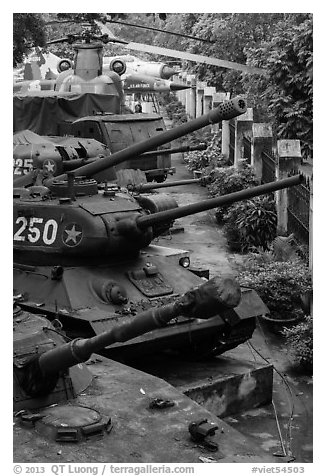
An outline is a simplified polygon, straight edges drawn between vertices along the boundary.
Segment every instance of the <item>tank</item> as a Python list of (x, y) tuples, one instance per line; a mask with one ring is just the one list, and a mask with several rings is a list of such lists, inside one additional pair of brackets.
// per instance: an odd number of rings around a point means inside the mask
[[(112, 61), (109, 66), (103, 66), (103, 44), (113, 41), (124, 42), (110, 38), (106, 35), (96, 36), (87, 31), (80, 35), (70, 35), (66, 38), (49, 42), (49, 44), (65, 41), (70, 43), (81, 40), (73, 45), (75, 52), (74, 62), (64, 58), (58, 62), (58, 76), (51, 80), (22, 81), (14, 83), (13, 114), (15, 134), (27, 130), (44, 137), (44, 141), (56, 142), (55, 157), (59, 145), (61, 152), (66, 153), (70, 147), (76, 150), (75, 141), (89, 139), (100, 142), (112, 153), (127, 147), (135, 142), (155, 136), (166, 129), (163, 117), (159, 114), (134, 113), (124, 105), (123, 83), (120, 76), (126, 72), (126, 66), (122, 58)], [(157, 154), (133, 158), (117, 167), (123, 169), (139, 169), (143, 171), (148, 181), (163, 182), (169, 174), (173, 174), (175, 170), (171, 166), (171, 154)], [(14, 174), (19, 175), (31, 166), (30, 145), (20, 147), (19, 156), (14, 156)], [(45, 151), (44, 146), (36, 160), (49, 160), (49, 145)], [(84, 159), (86, 154), (82, 150)], [(68, 140), (66, 136), (71, 136)]]
[[(171, 303), (139, 313), (131, 321), (115, 324), (110, 330), (94, 337), (69, 341), (44, 315), (26, 312), (15, 304), (13, 322), (13, 401), (14, 415), (13, 438), (13, 461), (21, 463), (67, 463), (78, 462), (80, 472), (87, 472), (88, 468), (80, 465), (94, 463), (196, 463), (207, 454), (212, 456), (212, 447), (216, 453), (214, 457), (220, 462), (270, 461), (271, 457), (257, 453), (257, 448), (251, 448), (244, 437), (205, 409), (162, 380), (101, 356), (103, 348), (132, 339), (158, 328), (165, 329), (173, 319), (183, 316), (203, 319), (209, 322), (217, 311), (222, 316), (239, 303), (241, 296), (240, 286), (233, 279), (216, 277), (175, 298)], [(200, 444), (194, 444), (192, 427), (204, 423)], [(205, 440), (206, 433), (210, 441)]]
[[(173, 299), (171, 303), (158, 307), (153, 307), (136, 315), (133, 319), (116, 324), (111, 329), (91, 338), (76, 338), (68, 342), (58, 333), (45, 316), (27, 313), (14, 304), (14, 410), (18, 411), (51, 405), (67, 399), (67, 395), (62, 391), (63, 385), (58, 382), (70, 368), (90, 359), (93, 353), (98, 353), (107, 347), (119, 342), (125, 342), (157, 328), (165, 327), (173, 319), (183, 316), (192, 318), (197, 317), (203, 319), (212, 318), (218, 311), (223, 319), (228, 320), (227, 312), (239, 304), (241, 297), (240, 287), (236, 281), (230, 277), (224, 278), (216, 277), (190, 290), (183, 295)], [(71, 375), (71, 385), (74, 389), (70, 395), (77, 394), (78, 377)], [(80, 372), (80, 366), (75, 372)], [(26, 348), (30, 349), (26, 355)]]
[[(245, 101), (241, 98), (235, 98), (214, 109), (207, 115), (105, 158), (98, 160), (56, 177), (37, 172), (37, 185), (14, 188), (14, 293), (21, 296), (21, 307), (32, 312), (42, 312), (57, 323), (71, 338), (93, 336), (107, 330), (123, 319), (131, 319), (140, 311), (164, 305), (200, 283), (201, 279), (184, 267), (184, 261), (172, 262), (166, 250), (152, 245), (154, 238), (169, 230), (174, 219), (298, 184), (302, 179), (298, 176), (187, 206), (181, 207), (168, 195), (149, 196), (140, 194), (134, 195), (114, 184), (99, 184), (91, 177), (131, 157), (138, 155), (207, 124), (229, 118), (245, 111)], [(155, 351), (170, 349), (176, 349), (195, 354), (218, 354), (236, 346), (251, 337), (255, 327), (255, 317), (269, 312), (254, 290), (244, 289), (240, 303), (229, 312), (228, 321), (236, 324), (228, 326), (218, 313), (208, 322), (199, 318), (177, 317), (167, 327), (130, 340), (126, 343), (115, 343), (106, 350), (108, 356), (118, 360), (124, 360)]]

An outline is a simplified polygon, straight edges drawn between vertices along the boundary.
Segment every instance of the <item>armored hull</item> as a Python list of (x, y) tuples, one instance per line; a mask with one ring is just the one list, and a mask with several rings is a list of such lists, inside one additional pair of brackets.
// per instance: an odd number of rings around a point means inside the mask
[[(181, 266), (173, 264), (169, 259), (155, 256), (155, 249), (148, 252), (144, 250), (140, 256), (134, 259), (128, 259), (108, 265), (96, 266), (66, 267), (59, 282), (53, 280), (50, 267), (36, 267), (32, 270), (19, 266), (15, 266), (14, 273), (15, 293), (24, 295), (24, 300), (20, 303), (23, 308), (44, 313), (52, 320), (59, 321), (70, 338), (80, 336), (89, 337), (110, 329), (118, 323), (132, 321), (135, 314), (141, 311), (169, 303), (192, 287), (201, 283), (202, 279)], [(255, 328), (255, 318), (268, 312), (267, 308), (254, 290), (243, 288), (241, 302), (236, 308), (229, 311), (228, 320), (237, 324), (228, 326), (219, 314), (208, 320), (180, 317), (170, 322), (165, 328), (155, 330), (124, 343), (116, 343), (102, 351), (103, 355), (122, 361), (129, 360), (142, 355), (169, 349), (197, 356), (201, 356), (213, 354), (217, 355), (250, 339)], [(129, 299), (126, 303), (112, 303), (112, 293), (117, 297), (120, 292)]]
[[(14, 316), (14, 397), (13, 462), (26, 463), (148, 463), (197, 463), (211, 456), (217, 462), (272, 462), (273, 458), (261, 451), (257, 451), (247, 439), (199, 405), (162, 380), (96, 354), (75, 365), (79, 358), (45, 317), (39, 316), (16, 309)], [(201, 428), (208, 437), (196, 442), (189, 430), (194, 424), (205, 425)], [(151, 316), (143, 314), (137, 324), (148, 322)], [(124, 332), (118, 330), (116, 337), (127, 338)], [(72, 360), (67, 366), (65, 362), (69, 354)], [(114, 330), (110, 335), (109, 341), (113, 341)], [(89, 341), (82, 341), (82, 346), (89, 345)], [(58, 354), (65, 349), (58, 360)], [(156, 402), (165, 403), (160, 407)]]

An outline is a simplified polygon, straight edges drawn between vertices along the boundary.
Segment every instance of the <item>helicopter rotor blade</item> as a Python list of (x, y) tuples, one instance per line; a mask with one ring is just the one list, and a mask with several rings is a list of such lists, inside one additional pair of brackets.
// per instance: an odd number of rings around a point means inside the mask
[(46, 44), (47, 45), (55, 44), (65, 42), (69, 42), (70, 40), (70, 38), (68, 37), (62, 37), (64, 38), (60, 38), (52, 40), (47, 41)]
[(262, 68), (253, 67), (233, 62), (210, 57), (202, 55), (199, 55), (181, 51), (164, 48), (152, 45), (131, 42), (125, 47), (132, 50), (134, 50), (149, 53), (157, 54), (181, 59), (198, 63), (208, 64), (210, 65), (236, 70), (250, 74), (255, 74), (266, 75), (267, 71)]

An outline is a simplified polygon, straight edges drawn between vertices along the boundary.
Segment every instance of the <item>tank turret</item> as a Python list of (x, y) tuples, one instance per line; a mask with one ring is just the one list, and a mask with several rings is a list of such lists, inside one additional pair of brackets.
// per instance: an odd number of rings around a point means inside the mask
[[(85, 339), (78, 338), (66, 343), (62, 335), (58, 335), (55, 329), (45, 317), (24, 312), (18, 307), (14, 308), (14, 410), (32, 408), (44, 406), (70, 397), (59, 388), (63, 380), (69, 378), (72, 386), (80, 384), (81, 379), (87, 386), (90, 382), (85, 373), (85, 369), (81, 366), (75, 368), (75, 372), (82, 374), (80, 380), (76, 374), (69, 375), (70, 368), (88, 360), (92, 354), (100, 352), (105, 348), (117, 342), (124, 342), (146, 333), (154, 329), (166, 326), (168, 322), (180, 316), (205, 319), (211, 318), (218, 312), (222, 316), (227, 311), (237, 306), (241, 298), (241, 290), (237, 282), (231, 277), (216, 277), (190, 290), (169, 304), (144, 311), (133, 318), (115, 326), (110, 330), (93, 337)], [(76, 394), (79, 388), (74, 388)], [(225, 320), (229, 322), (226, 314)]]
[[(246, 110), (246, 102), (244, 98), (239, 96), (230, 100), (222, 102), (220, 105), (213, 109), (207, 114), (190, 121), (170, 130), (165, 131), (151, 138), (134, 144), (113, 154), (108, 158), (85, 165), (74, 170), (73, 173), (76, 176), (81, 176), (92, 177), (94, 174), (102, 171), (109, 167), (115, 166), (127, 161), (130, 157), (137, 156), (154, 149), (176, 139), (178, 139), (190, 133), (209, 125), (217, 123), (223, 120), (229, 120), (243, 114)], [(60, 175), (56, 179), (63, 179), (68, 178), (64, 175)], [(45, 185), (49, 185), (54, 179), (45, 181)]]

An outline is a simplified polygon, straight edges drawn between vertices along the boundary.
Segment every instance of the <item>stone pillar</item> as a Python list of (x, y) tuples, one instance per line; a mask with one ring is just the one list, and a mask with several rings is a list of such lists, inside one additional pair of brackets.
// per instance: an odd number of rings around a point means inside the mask
[(253, 108), (248, 108), (246, 112), (236, 118), (235, 123), (235, 142), (234, 161), (234, 165), (237, 167), (240, 160), (244, 157), (243, 152), (243, 140), (244, 134), (248, 134), (252, 137), (253, 112)]
[[(179, 75), (175, 75), (170, 79), (174, 82), (178, 84), (182, 84), (182, 79), (181, 74), (177, 74)], [(176, 95), (177, 99), (181, 102), (181, 96), (182, 90), (178, 90), (180, 91), (176, 91)]]
[(187, 85), (192, 87), (191, 88), (186, 90), (186, 111), (188, 115), (191, 119), (195, 118), (196, 110), (196, 76), (194, 75), (187, 75)]
[[(221, 103), (227, 99), (228, 99), (230, 94), (229, 93), (221, 92), (213, 92), (212, 99), (212, 107), (215, 108)], [(216, 132), (220, 130), (222, 126), (222, 122), (212, 125), (212, 130), (214, 130)]]
[(203, 115), (204, 113), (204, 90), (206, 86), (207, 88), (207, 84), (208, 83), (204, 82), (197, 81), (196, 100), (196, 117), (199, 117)]
[[(229, 121), (222, 121), (222, 138), (221, 151), (223, 156), (227, 159), (229, 159), (230, 153), (230, 128)], [(230, 98), (230, 93), (225, 93), (224, 92), (225, 96), (223, 100), (229, 100)]]
[(215, 92), (215, 88), (211, 87), (206, 87), (204, 90), (204, 114), (207, 114), (212, 109), (213, 99), (213, 92)]
[(190, 116), (192, 119), (196, 118), (196, 75), (192, 75), (191, 81), (190, 100)]
[[(277, 143), (278, 163), (276, 169), (276, 179), (280, 180), (288, 177), (289, 172), (293, 171), (297, 171), (301, 163), (301, 155), (300, 140), (292, 140), (286, 139), (284, 140), (278, 140)], [(287, 235), (288, 227), (288, 190), (286, 189), (276, 191), (276, 203), (278, 223), (277, 224), (277, 231), (278, 235)]]
[(262, 152), (265, 150), (268, 154), (272, 155), (273, 141), (272, 125), (268, 123), (253, 123), (252, 153), (252, 159), (251, 164), (255, 171), (258, 180), (261, 181), (262, 177)]
[(227, 159), (229, 159), (230, 153), (230, 132), (229, 121), (223, 120), (222, 123), (222, 142), (221, 151), (223, 156)]
[[(180, 91), (180, 101), (184, 107), (186, 104), (186, 92), (187, 90), (185, 89)], [(181, 84), (186, 85), (187, 79), (187, 73), (185, 72), (184, 71), (181, 75)]]

